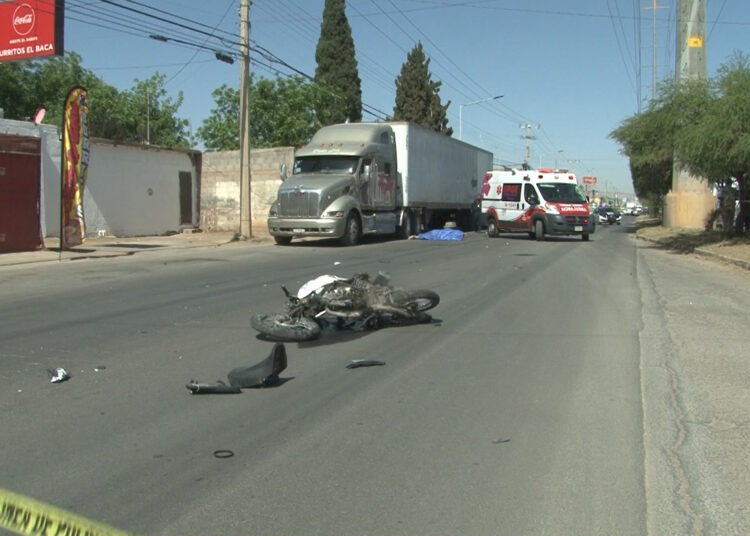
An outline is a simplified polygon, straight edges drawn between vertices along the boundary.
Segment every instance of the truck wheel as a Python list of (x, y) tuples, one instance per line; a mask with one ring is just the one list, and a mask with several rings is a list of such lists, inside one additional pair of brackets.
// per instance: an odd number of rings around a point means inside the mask
[(488, 237), (494, 238), (498, 236), (499, 232), (496, 221), (494, 217), (489, 217), (487, 221), (487, 231)]
[(292, 237), (286, 236), (275, 236), (274, 239), (276, 244), (281, 245), (288, 245), (292, 242)]
[(397, 236), (402, 239), (407, 239), (411, 236), (412, 232), (412, 213), (408, 210), (404, 212), (403, 219), (403, 223), (397, 229)]
[(582, 240), (585, 241), (589, 241), (589, 235), (588, 233), (584, 233), (583, 235), (582, 233)]
[(542, 221), (541, 220), (537, 220), (534, 225), (535, 240), (539, 241), (543, 241), (544, 239), (544, 226)]
[(348, 217), (345, 228), (344, 235), (340, 239), (340, 244), (344, 246), (353, 246), (357, 244), (360, 238), (360, 225), (356, 214), (350, 214)]

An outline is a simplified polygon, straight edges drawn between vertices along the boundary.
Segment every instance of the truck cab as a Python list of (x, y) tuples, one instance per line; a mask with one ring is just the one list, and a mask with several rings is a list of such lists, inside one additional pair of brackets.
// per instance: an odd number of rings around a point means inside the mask
[(395, 231), (396, 222), (393, 214), (398, 196), (395, 147), (392, 129), (388, 125), (360, 123), (326, 126), (315, 134), (309, 144), (296, 152), (292, 175), (284, 180), (269, 213), (268, 224), (269, 231), (278, 244), (289, 244), (294, 237), (338, 238), (344, 246), (356, 244), (363, 233), (391, 233)]

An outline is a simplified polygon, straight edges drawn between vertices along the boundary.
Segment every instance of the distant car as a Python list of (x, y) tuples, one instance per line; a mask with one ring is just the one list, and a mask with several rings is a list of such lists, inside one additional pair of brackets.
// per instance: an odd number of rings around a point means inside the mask
[(598, 217), (599, 223), (607, 223), (611, 225), (614, 224), (620, 225), (622, 217), (619, 211), (611, 207), (601, 207), (596, 210)]

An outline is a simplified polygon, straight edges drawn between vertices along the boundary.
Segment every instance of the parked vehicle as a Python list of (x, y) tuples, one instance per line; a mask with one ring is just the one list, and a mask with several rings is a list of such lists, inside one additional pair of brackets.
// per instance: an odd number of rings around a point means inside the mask
[(479, 191), (484, 172), (492, 167), (492, 153), (414, 124), (403, 122), (384, 123), (351, 123), (328, 126), (319, 130), (307, 146), (296, 150), (293, 174), (288, 178), (282, 173), (283, 181), (269, 212), (268, 227), (277, 244), (287, 245), (296, 237), (337, 238), (342, 245), (356, 245), (364, 234), (395, 234), (407, 238), (423, 229), (442, 228), (447, 221), (454, 221), (466, 231), (472, 225), (471, 212), (472, 203)]
[(305, 283), (294, 296), (282, 285), (287, 301), (285, 313), (256, 314), (250, 318), (252, 327), (270, 339), (280, 341), (303, 341), (317, 339), (323, 327), (331, 326), (341, 329), (352, 329), (356, 330), (377, 329), (389, 324), (394, 325), (428, 322), (432, 319), (426, 312), (439, 304), (439, 295), (432, 290), (406, 290), (393, 288), (387, 275), (381, 273), (371, 281), (367, 273), (346, 278), (330, 275), (324, 275)]
[(580, 235), (584, 241), (588, 241), (590, 234), (594, 233), (596, 219), (590, 212), (588, 199), (573, 173), (563, 170), (552, 170), (547, 167), (537, 170), (528, 170), (516, 169), (488, 171), (485, 175), (482, 190), (482, 211), (486, 218), (488, 236), (495, 237), (501, 232), (526, 232), (532, 239), (543, 240), (545, 235)]
[(599, 221), (599, 223), (614, 224), (620, 225), (622, 218), (620, 211), (615, 209), (611, 207), (599, 207), (597, 210), (597, 214)]

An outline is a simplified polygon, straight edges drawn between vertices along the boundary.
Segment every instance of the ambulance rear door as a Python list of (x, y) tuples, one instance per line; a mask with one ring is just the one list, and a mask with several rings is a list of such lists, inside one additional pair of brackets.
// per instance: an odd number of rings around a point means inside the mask
[(498, 217), (500, 220), (500, 227), (504, 229), (513, 230), (520, 230), (524, 229), (525, 225), (522, 219), (524, 211), (522, 207), (524, 203), (522, 199), (522, 184), (519, 180), (518, 182), (507, 182), (503, 184), (499, 204)]

